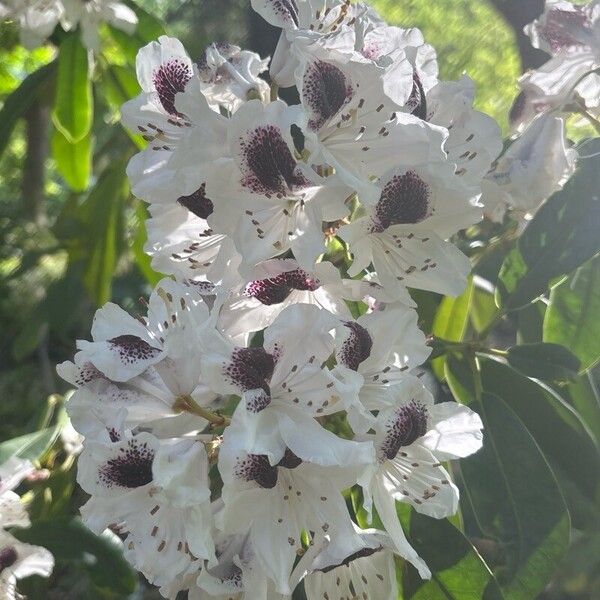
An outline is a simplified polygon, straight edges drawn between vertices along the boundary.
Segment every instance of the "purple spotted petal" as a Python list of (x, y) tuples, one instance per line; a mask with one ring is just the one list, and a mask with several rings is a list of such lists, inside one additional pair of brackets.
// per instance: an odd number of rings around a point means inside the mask
[(115, 486), (123, 488), (135, 488), (143, 486), (149, 483), (153, 480), (152, 469), (152, 465), (154, 458), (154, 450), (148, 447), (147, 443), (138, 441), (133, 437), (126, 446), (120, 449), (117, 456), (108, 460), (105, 464), (100, 467), (98, 474), (100, 482), (109, 488)]
[(338, 361), (352, 370), (356, 371), (361, 363), (369, 357), (371, 353), (373, 342), (369, 333), (364, 327), (353, 321), (347, 321), (344, 324), (350, 331), (341, 348), (338, 354)]
[(166, 112), (172, 115), (180, 115), (175, 107), (175, 100), (176, 94), (184, 91), (187, 84), (192, 77), (192, 72), (190, 66), (181, 59), (173, 58), (158, 67), (153, 74), (153, 83), (162, 105)]
[(385, 458), (390, 459), (395, 458), (400, 448), (409, 446), (419, 438), (423, 436), (427, 430), (427, 411), (424, 405), (413, 399), (410, 403), (397, 409), (394, 414), (388, 425), (385, 437), (381, 446), (381, 450)]
[(206, 197), (205, 191), (206, 185), (204, 182), (200, 187), (200, 188), (188, 196), (182, 196), (176, 201), (200, 218), (205, 219), (212, 214), (214, 207), (212, 201)]

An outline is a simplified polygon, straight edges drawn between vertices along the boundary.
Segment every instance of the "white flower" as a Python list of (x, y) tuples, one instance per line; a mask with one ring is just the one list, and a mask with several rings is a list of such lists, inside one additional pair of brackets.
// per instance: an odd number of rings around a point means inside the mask
[(222, 497), (225, 504), (217, 522), (224, 533), (234, 534), (247, 532), (258, 561), (264, 571), (275, 583), (278, 593), (291, 594), (289, 581), (296, 554), (302, 551), (301, 534), (303, 530), (313, 532), (314, 539), (319, 540), (326, 534), (331, 535), (333, 545), (339, 552), (356, 545), (356, 535), (340, 491), (355, 483), (358, 475), (357, 468), (325, 467), (301, 459), (289, 449), (271, 456), (247, 451), (245, 425), (235, 422), (226, 430), (219, 456), (219, 470), (224, 482)]
[(17, 581), (32, 575), (49, 576), (54, 566), (54, 560), (52, 554), (44, 548), (27, 544), (21, 542), (5, 531), (0, 531), (0, 596), (5, 600), (16, 600), (22, 596), (18, 594), (16, 589)]
[(351, 407), (348, 415), (350, 424), (356, 433), (364, 433), (372, 426), (375, 419), (369, 411), (378, 411), (387, 409), (396, 403), (396, 384), (406, 378), (409, 373), (428, 358), (431, 350), (426, 344), (426, 338), (417, 325), (417, 314), (415, 310), (399, 304), (385, 306), (386, 309), (365, 314), (356, 320), (346, 321), (337, 327), (336, 342), (337, 347), (336, 356), (338, 364), (357, 372), (364, 379), (359, 393), (360, 407)]
[(3, 0), (0, 4), (0, 19), (8, 18), (19, 22), (21, 44), (27, 48), (32, 49), (43, 44), (52, 33), (59, 22), (64, 12), (63, 6), (60, 0)]
[(138, 21), (137, 16), (133, 10), (123, 3), (112, 0), (60, 0), (64, 6), (64, 13), (61, 18), (61, 22), (66, 30), (74, 29), (78, 26), (81, 27), (82, 40), (86, 47), (93, 50), (99, 50), (100, 40), (98, 33), (98, 29), (101, 23), (107, 22), (126, 33), (131, 34), (135, 31)]
[(209, 283), (222, 286), (228, 289), (236, 286), (240, 280), (238, 270), (241, 260), (232, 240), (224, 234), (214, 233), (206, 219), (213, 211), (212, 201), (206, 197), (204, 184), (195, 192), (186, 196), (181, 196), (171, 204), (154, 204), (149, 207), (151, 217), (146, 222), (148, 238), (144, 249), (152, 258), (152, 266), (157, 272), (174, 275), (178, 278), (193, 281), (210, 292)]
[(397, 405), (379, 413), (374, 440), (378, 456), (378, 465), (373, 468), (362, 484), (365, 497), (365, 507), (369, 512), (371, 508), (371, 496), (383, 524), (395, 543), (397, 552), (415, 565), (423, 577), (430, 576), (427, 567), (408, 544), (396, 514), (395, 501), (410, 503), (417, 511), (436, 518), (443, 518), (455, 513), (458, 507), (458, 490), (441, 464), (445, 460), (465, 457), (477, 451), (482, 445), (482, 424), (478, 415), (466, 407), (450, 402), (434, 404), (432, 396), (417, 378), (407, 378), (395, 386)]
[(267, 100), (269, 93), (269, 85), (258, 76), (267, 70), (269, 59), (263, 59), (257, 54), (227, 43), (213, 43), (207, 47), (197, 64), (200, 79), (202, 83), (201, 90), (211, 105), (218, 110), (219, 106), (223, 106), (230, 112), (235, 112), (240, 105), (251, 97)]
[(484, 191), (483, 200), (488, 215), (497, 218), (501, 217), (506, 206), (524, 214), (533, 214), (548, 197), (562, 186), (574, 171), (577, 157), (576, 149), (567, 148), (565, 136), (563, 119), (550, 114), (539, 114), (520, 137), (516, 139), (502, 156), (484, 181)]
[(367, 208), (367, 215), (341, 228), (338, 234), (349, 244), (354, 260), (348, 274), (355, 276), (372, 263), (381, 283), (389, 294), (401, 294), (405, 286), (428, 290), (449, 295), (458, 295), (464, 289), (471, 262), (452, 244), (445, 241), (450, 235), (478, 221), (481, 217), (481, 211), (471, 190), (465, 187), (455, 173), (454, 163), (444, 162), (429, 162), (421, 165), (391, 169), (376, 182), (378, 199), (375, 205)]
[(202, 570), (197, 580), (196, 587), (188, 592), (189, 600), (209, 600), (209, 598), (217, 600), (284, 600), (284, 595), (277, 593), (272, 582), (266, 576), (259, 565), (248, 534), (239, 534), (235, 535), (219, 535), (216, 541), (217, 563), (214, 567)]
[(428, 91), (425, 97), (424, 111), (428, 122), (447, 129), (449, 133), (444, 145), (448, 161), (456, 164), (456, 175), (460, 177), (463, 183), (479, 192), (482, 180), (502, 150), (502, 136), (500, 128), (494, 119), (474, 109), (475, 87), (473, 81), (464, 75), (458, 82), (440, 82)]
[(328, 34), (332, 34), (346, 24), (353, 23), (361, 19), (372, 21), (380, 21), (378, 15), (362, 2), (352, 3), (348, 0), (252, 0), (252, 7), (270, 24), (283, 29), (270, 65), (270, 77), (280, 87), (288, 87), (294, 85), (294, 72), (298, 64), (298, 50), (310, 44)]
[(585, 52), (600, 52), (600, 5), (594, 0), (583, 6), (578, 6), (563, 0), (547, 0), (544, 12), (541, 17), (525, 27), (525, 32), (531, 39), (533, 46), (541, 49), (552, 55)]
[(125, 426), (132, 429), (138, 426), (149, 428), (160, 437), (183, 432), (203, 429), (206, 424), (205, 419), (180, 412), (186, 410), (190, 401), (205, 407), (214, 401), (215, 396), (202, 381), (200, 371), (200, 354), (202, 331), (209, 317), (208, 309), (193, 284), (189, 286), (167, 279), (160, 282), (150, 298), (147, 319), (137, 320), (110, 303), (98, 311), (92, 329), (94, 342), (79, 342), (81, 350), (75, 357), (75, 363), (66, 362), (57, 367), (59, 374), (78, 388), (68, 403), (69, 414), (79, 432), (88, 437), (103, 433), (107, 420), (122, 412)]
[(161, 441), (146, 432), (133, 436), (127, 430), (113, 433), (113, 442), (87, 441), (79, 461), (78, 482), (91, 497), (81, 510), (84, 521), (94, 532), (100, 533), (109, 526), (116, 529), (124, 538), (125, 555), (130, 562), (147, 577), (150, 582), (160, 586), (166, 585), (179, 574), (197, 566), (197, 560), (214, 560), (207, 457), (202, 443), (192, 440)]
[[(318, 262), (311, 272), (304, 271), (294, 259), (271, 259), (259, 264), (249, 275), (250, 280), (239, 293), (233, 295), (226, 301), (221, 309), (219, 320), (220, 326), (233, 339), (244, 339), (245, 334), (263, 329), (272, 323), (277, 316), (286, 308), (294, 304), (311, 304), (344, 318), (351, 319), (351, 314), (344, 300), (360, 301), (369, 296), (374, 296), (383, 300), (387, 299), (378, 284), (361, 280), (342, 279), (338, 270), (331, 262)], [(412, 302), (407, 294), (404, 300), (408, 303)]]
[(401, 106), (390, 99), (385, 90), (386, 82), (391, 81), (406, 92), (407, 99), (413, 87), (413, 69), (408, 61), (402, 60), (387, 69), (320, 46), (314, 46), (297, 72), (297, 83), (306, 117), (303, 129), (306, 137), (305, 145), (311, 154), (308, 162), (331, 165), (352, 188), (372, 200), (372, 195), (364, 182), (406, 162), (418, 163), (445, 159), (442, 146), (447, 135), (447, 130), (429, 124), (415, 116), (401, 112)]
[(343, 202), (352, 191), (332, 177), (322, 178), (306, 165), (297, 161), (294, 155), (294, 145), (290, 129), (299, 114), (280, 100), (265, 106), (257, 100), (244, 104), (229, 121), (229, 146), (226, 150), (228, 157), (216, 162), (207, 175), (206, 194), (213, 201), (214, 210), (208, 221), (217, 232), (230, 234), (245, 263), (251, 266), (291, 249), (296, 259), (303, 268), (311, 270), (316, 259), (325, 249), (322, 221), (333, 221), (346, 215), (348, 211)]
[(355, 526), (361, 545), (347, 554), (333, 553), (328, 541), (316, 552), (310, 549), (293, 571), (297, 578), (304, 576), (304, 587), (308, 600), (320, 600), (324, 598), (365, 598), (381, 600), (396, 600), (398, 596), (394, 558), (394, 546), (389, 536), (384, 532), (373, 529), (361, 530)]
[(18, 495), (12, 491), (20, 482), (34, 471), (34, 467), (28, 460), (24, 460), (17, 457), (11, 457), (0, 466), (0, 527), (4, 528), (16, 526), (19, 527), (25, 527), (29, 526), (30, 522), (25, 506), (21, 501)]

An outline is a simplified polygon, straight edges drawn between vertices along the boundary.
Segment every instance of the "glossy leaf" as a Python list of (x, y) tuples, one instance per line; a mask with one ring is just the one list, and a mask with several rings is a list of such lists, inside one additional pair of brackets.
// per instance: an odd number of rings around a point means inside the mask
[(52, 155), (56, 163), (57, 170), (72, 190), (76, 192), (82, 192), (86, 190), (88, 186), (92, 170), (92, 140), (91, 135), (86, 135), (79, 141), (75, 143), (71, 143), (59, 130), (55, 129), (52, 139)]
[(17, 89), (12, 92), (5, 100), (0, 112), (0, 157), (1, 157), (10, 139), (12, 133), (19, 119), (23, 116), (36, 100), (41, 92), (46, 88), (56, 73), (57, 63), (55, 61), (44, 66), (27, 76), (22, 82)]
[(597, 364), (600, 358), (600, 258), (596, 258), (581, 267), (562, 284), (553, 289), (550, 296), (550, 301), (544, 322), (544, 341), (560, 344), (570, 349), (581, 361), (581, 370), (585, 371)]
[(600, 444), (600, 392), (592, 374), (587, 372), (565, 387), (571, 403), (587, 426), (594, 437), (597, 444)]
[[(571, 499), (580, 506), (570, 506), (573, 517), (576, 521), (587, 521), (594, 518), (584, 504), (593, 503), (600, 488), (600, 457), (595, 440), (576, 411), (552, 389), (529, 379), (521, 375), (508, 366), (493, 360), (481, 359), (481, 368), (483, 389), (500, 396), (513, 411), (517, 414), (557, 473), (559, 485)], [(582, 498), (576, 497), (576, 489)], [(580, 514), (583, 507), (586, 513)]]
[(539, 594), (551, 578), (569, 543), (570, 531), (569, 515), (557, 481), (542, 453), (529, 432), (512, 409), (498, 396), (484, 392), (478, 401), (473, 390), (473, 381), (468, 362), (449, 356), (446, 367), (447, 380), (457, 400), (469, 405), (480, 413), (485, 425), (484, 446), (478, 453), (461, 461), (461, 470), (471, 506), (483, 535), (502, 544), (504, 560), (495, 571), (506, 598), (510, 600), (530, 600)]
[(104, 536), (97, 536), (84, 526), (79, 519), (70, 517), (61, 517), (50, 520), (34, 522), (30, 528), (16, 531), (16, 535), (21, 541), (42, 546), (50, 550), (59, 564), (74, 564), (88, 572), (94, 584), (100, 588), (108, 590), (120, 596), (131, 594), (136, 589), (136, 577), (123, 557), (120, 545)]
[(562, 345), (547, 343), (532, 343), (513, 346), (507, 350), (507, 359), (510, 365), (527, 376), (548, 381), (556, 381), (573, 379), (577, 375), (581, 363), (575, 355)]
[(39, 459), (55, 442), (60, 432), (60, 427), (56, 426), (47, 428), (6, 441), (0, 444), (0, 465), (13, 456), (34, 461)]
[[(469, 322), (469, 315), (473, 294), (473, 282), (471, 278), (466, 288), (460, 296), (456, 297), (444, 297), (436, 313), (433, 324), (433, 335), (444, 340), (456, 342), (462, 341), (466, 332)], [(444, 377), (444, 358), (440, 357), (432, 360), (432, 368), (438, 379), (442, 380)]]
[[(597, 232), (600, 219), (600, 198), (597, 193), (600, 186), (600, 172), (596, 160), (587, 158), (580, 161), (580, 165), (575, 174), (560, 191), (554, 194), (540, 209), (519, 239), (517, 247), (511, 251), (505, 259), (498, 278), (496, 298), (498, 304), (510, 311), (525, 306), (544, 293), (560, 278), (572, 272), (600, 251), (600, 237)], [(600, 149), (600, 137), (586, 145), (586, 152), (593, 157)]]
[(82, 45), (78, 33), (73, 33), (65, 38), (60, 45), (55, 102), (53, 117), (55, 125), (72, 144), (78, 142), (88, 134), (91, 128), (93, 119), (93, 103), (90, 67), (87, 49)]

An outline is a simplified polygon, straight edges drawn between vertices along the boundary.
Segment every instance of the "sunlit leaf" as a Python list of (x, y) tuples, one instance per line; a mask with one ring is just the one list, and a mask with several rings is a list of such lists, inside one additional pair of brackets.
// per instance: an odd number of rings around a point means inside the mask
[(550, 301), (544, 322), (544, 341), (556, 343), (565, 346), (581, 360), (581, 370), (585, 371), (597, 364), (600, 358), (600, 258), (596, 258), (582, 266), (563, 283), (552, 290), (550, 297)]
[(88, 51), (83, 45), (77, 32), (64, 38), (60, 46), (56, 91), (53, 119), (56, 126), (68, 140), (74, 143), (78, 142), (90, 132), (93, 119), (93, 105), (91, 77)]
[(92, 170), (92, 139), (91, 135), (87, 135), (82, 138), (78, 142), (72, 143), (56, 128), (52, 137), (52, 155), (56, 163), (57, 170), (72, 190), (77, 192), (81, 192), (87, 189)]
[[(469, 278), (469, 282), (463, 293), (457, 297), (444, 297), (436, 313), (433, 324), (433, 335), (444, 340), (457, 342), (462, 341), (466, 332), (469, 321), (469, 315), (473, 294), (473, 281)], [(438, 379), (442, 380), (444, 377), (444, 358), (440, 357), (432, 360), (432, 368)]]
[(0, 465), (12, 457), (17, 457), (30, 460), (36, 460), (42, 456), (55, 443), (60, 431), (60, 426), (54, 426), (9, 440), (0, 444)]

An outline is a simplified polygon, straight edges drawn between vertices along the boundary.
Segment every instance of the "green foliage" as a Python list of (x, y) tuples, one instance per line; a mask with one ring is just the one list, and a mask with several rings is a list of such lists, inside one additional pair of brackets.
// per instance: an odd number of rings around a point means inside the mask
[(549, 305), (545, 315), (543, 334), (545, 341), (561, 344), (571, 350), (581, 360), (581, 370), (586, 371), (595, 365), (600, 359), (600, 304), (600, 258), (597, 257), (584, 265), (567, 278), (563, 284), (554, 288), (551, 292)]

